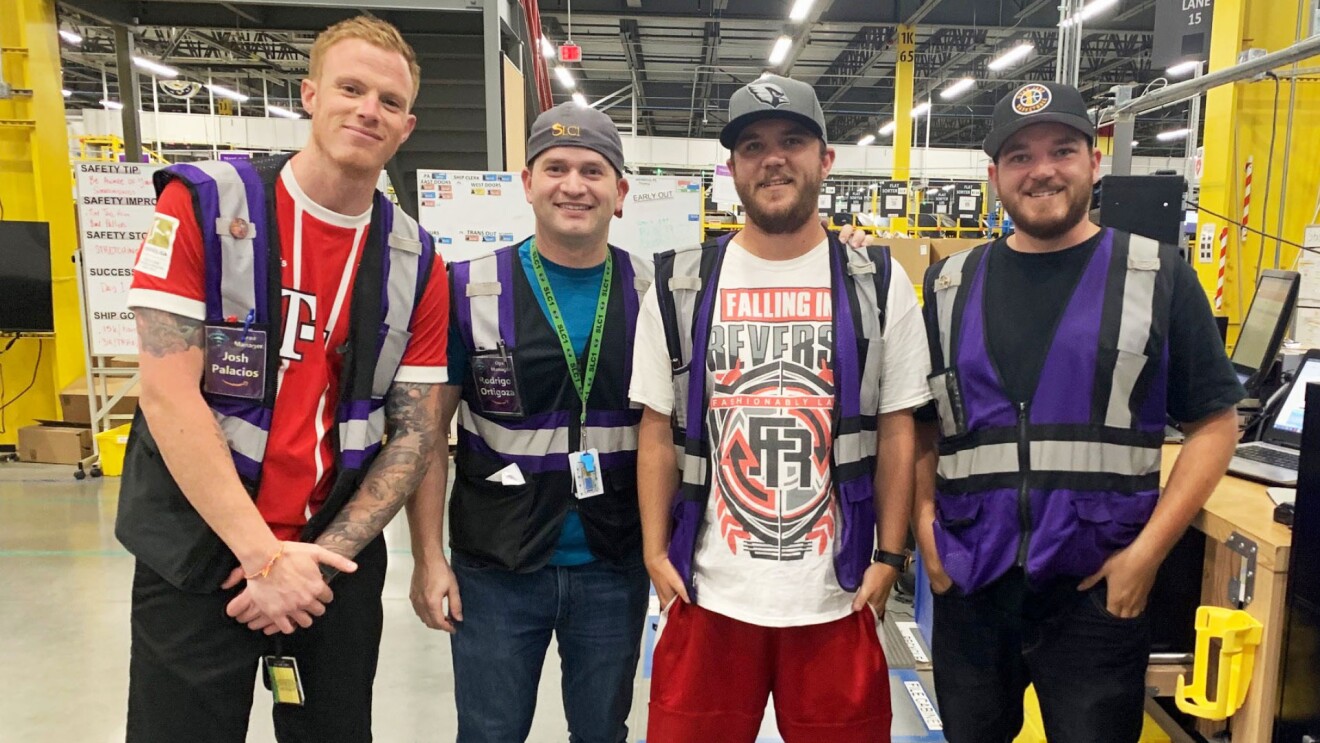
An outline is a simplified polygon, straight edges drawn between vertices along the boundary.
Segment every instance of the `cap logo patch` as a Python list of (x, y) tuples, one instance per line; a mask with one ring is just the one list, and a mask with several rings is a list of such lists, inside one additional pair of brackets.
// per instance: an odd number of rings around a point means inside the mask
[(552, 136), (558, 137), (563, 136), (568, 136), (577, 137), (581, 136), (581, 130), (579, 125), (567, 125), (560, 123), (554, 123), (551, 128)]
[(788, 97), (784, 90), (779, 86), (774, 84), (752, 84), (747, 87), (752, 95), (759, 101), (773, 108), (778, 108), (789, 103)]
[(1052, 95), (1050, 91), (1046, 86), (1038, 84), (1029, 84), (1019, 89), (1014, 95), (1012, 102), (1012, 110), (1019, 115), (1026, 115), (1038, 112), (1048, 107), (1051, 103)]

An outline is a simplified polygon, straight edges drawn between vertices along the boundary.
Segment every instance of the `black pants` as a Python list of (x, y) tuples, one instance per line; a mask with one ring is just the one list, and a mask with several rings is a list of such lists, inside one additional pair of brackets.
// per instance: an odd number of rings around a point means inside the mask
[(1104, 582), (1087, 592), (1076, 591), (1077, 580), (1060, 581), (1043, 590), (1030, 590), (1021, 571), (1014, 571), (993, 584), (967, 597), (956, 590), (934, 598), (932, 645), (936, 691), (948, 743), (1011, 743), (1023, 726), (1023, 695), (1028, 684), (1034, 684), (1041, 706), (1044, 728), (1050, 743), (1137, 743), (1142, 729), (1146, 671), (1150, 652), (1150, 627), (1146, 615), (1131, 619), (1117, 619), (1106, 610), (1106, 586)]
[(377, 664), (382, 623), (381, 598), (387, 559), (384, 537), (378, 537), (357, 556), (358, 571), (336, 577), (331, 585), (335, 595), (324, 616), (315, 619), (312, 627), (272, 637), (248, 629), (225, 614), (225, 607), (240, 589), (203, 594), (181, 593), (140, 562), (136, 567), (132, 592), (130, 677), (127, 734), (127, 743), (241, 743), (246, 739), (259, 657), (274, 653), (295, 657), (305, 693), (305, 706), (274, 705), (275, 736), (282, 743), (366, 742), (371, 740), (372, 686)]

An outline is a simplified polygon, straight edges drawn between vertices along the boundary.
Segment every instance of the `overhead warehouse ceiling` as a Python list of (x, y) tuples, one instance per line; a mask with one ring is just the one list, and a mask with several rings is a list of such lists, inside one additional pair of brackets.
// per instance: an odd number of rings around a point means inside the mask
[[(995, 100), (1022, 81), (1054, 80), (1058, 0), (814, 0), (804, 22), (788, 21), (792, 0), (571, 0), (549, 0), (539, 3), (545, 36), (556, 44), (571, 38), (583, 48), (583, 62), (568, 66), (588, 101), (600, 101), (624, 128), (632, 127), (634, 90), (638, 135), (714, 137), (725, 120), (724, 105), (732, 91), (771, 68), (816, 85), (834, 142), (850, 143), (892, 119), (898, 24), (916, 23), (915, 98), (933, 98), (929, 143), (935, 146), (975, 148), (984, 136)], [(103, 97), (118, 99), (111, 22), (130, 24), (140, 54), (180, 69), (186, 78), (240, 88), (250, 95), (297, 108), (297, 81), (304, 75), (314, 33), (357, 9), (152, 0), (60, 0), (61, 26), (84, 37), (80, 45), (63, 44), (66, 88), (72, 92), (70, 107), (97, 106)], [(1155, 0), (1122, 0), (1084, 29), (1080, 80), (1084, 94), (1097, 100), (1117, 83), (1149, 84), (1165, 74), (1149, 67)], [(446, 37), (481, 34), (479, 14), (423, 11), (376, 11), (429, 45), (444, 45)], [(1157, 142), (1154, 133), (1179, 126), (1187, 111), (1182, 105), (1139, 119), (1136, 136), (1141, 154), (1181, 154), (1182, 142)], [(1035, 52), (1020, 64), (999, 74), (985, 67), (999, 52), (1024, 41), (1034, 44)], [(974, 78), (976, 88), (952, 101), (941, 100), (937, 91), (962, 76)], [(155, 96), (162, 111), (181, 111), (206, 100), (205, 91), (190, 102), (158, 90)], [(784, 62), (772, 68), (766, 58), (781, 33), (794, 40)], [(150, 76), (141, 79), (144, 108), (152, 107)], [(552, 79), (555, 102), (567, 100), (571, 91)], [(248, 106), (242, 114), (264, 115), (259, 106)], [(920, 142), (926, 137), (924, 118), (918, 124)]]

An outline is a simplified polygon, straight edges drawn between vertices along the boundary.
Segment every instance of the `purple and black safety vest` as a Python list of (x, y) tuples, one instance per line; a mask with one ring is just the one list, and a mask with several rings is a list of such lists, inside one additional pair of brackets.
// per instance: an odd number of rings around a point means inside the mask
[[(283, 315), (281, 253), (276, 219), (275, 184), (289, 156), (245, 161), (178, 164), (157, 172), (154, 178), (158, 196), (172, 180), (184, 183), (192, 194), (203, 244), (206, 328), (251, 328), (265, 333), (264, 397), (256, 400), (201, 391), (229, 445), (234, 466), (246, 489), (255, 497), (258, 490), (278, 386)], [(431, 271), (438, 266), (431, 236), (400, 208), (377, 191), (365, 246), (354, 281), (333, 440), (336, 473), (328, 499), (303, 529), (303, 539), (314, 539), (354, 494), (381, 447), (386, 425), (385, 399), (409, 343), (412, 318)], [(214, 590), (233, 563), (233, 557), (186, 501), (164, 465), (145, 419), (138, 411), (128, 442), (116, 534), (130, 551), (173, 584), (186, 590)]]
[(979, 590), (1017, 566), (1038, 586), (1059, 577), (1083, 577), (1093, 574), (1110, 555), (1132, 543), (1149, 518), (1158, 498), (1166, 400), (1171, 274), (1160, 267), (1178, 259), (1147, 238), (1106, 229), (1081, 275), (1053, 335), (1034, 394), (1028, 402), (1010, 400), (987, 346), (985, 305), (988, 244), (947, 258), (927, 271), (925, 296), (928, 325), (939, 329), (930, 337), (933, 373), (930, 380), (939, 415), (941, 433), (936, 491), (936, 542), (944, 569), (964, 593)]
[[(580, 424), (581, 402), (573, 385), (561, 345), (524, 270), (515, 244), (470, 261), (454, 262), (450, 267), (455, 325), (469, 356), (469, 377), (464, 379), (457, 413), (458, 435), (449, 525), (452, 549), (505, 570), (528, 571), (543, 567), (553, 555), (568, 510), (577, 510), (593, 556), (616, 563), (640, 562), (641, 533), (636, 490), (637, 429), (642, 411), (628, 400), (636, 322), (642, 296), (651, 285), (650, 261), (611, 246), (613, 271), (596, 378), (587, 403), (585, 427)], [(568, 455), (582, 448), (596, 449), (605, 493), (585, 499), (574, 498)], [(512, 466), (520, 474), (507, 480), (499, 474)]]
[[(834, 348), (829, 364), (836, 384), (832, 418), (833, 441), (830, 466), (842, 523), (837, 538), (834, 563), (837, 579), (844, 590), (855, 591), (871, 561), (877, 520), (874, 505), (874, 481), (876, 462), (876, 425), (880, 399), (883, 334), (891, 268), (888, 248), (848, 249), (830, 232), (829, 247)], [(669, 558), (695, 597), (693, 559), (711, 488), (711, 447), (706, 426), (709, 401), (707, 357), (720, 271), (731, 234), (697, 248), (659, 253), (656, 257), (657, 297), (671, 362), (675, 393), (672, 421), (681, 482), (673, 504)]]

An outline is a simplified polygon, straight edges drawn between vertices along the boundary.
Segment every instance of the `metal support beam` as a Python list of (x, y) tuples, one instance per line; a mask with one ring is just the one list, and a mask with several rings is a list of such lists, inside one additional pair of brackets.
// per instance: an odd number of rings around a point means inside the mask
[(122, 117), (125, 157), (128, 162), (140, 162), (142, 153), (141, 133), (139, 115), (140, 104), (138, 79), (132, 59), (133, 53), (133, 39), (127, 27), (116, 24), (114, 29), (120, 102), (123, 106)]
[(487, 145), (487, 168), (496, 171), (504, 169), (504, 127), (503, 116), (501, 23), (499, 13), (499, 0), (481, 0), (483, 4), (483, 43), (484, 81)]
[(642, 110), (642, 123), (648, 136), (654, 136), (653, 121), (645, 95), (646, 71), (638, 23), (631, 19), (619, 19), (619, 34), (632, 77), (634, 105)]
[(828, 11), (833, 4), (834, 0), (817, 0), (805, 19), (796, 24), (796, 29), (785, 27), (785, 33), (791, 35), (793, 39), (791, 47), (784, 61), (778, 66), (784, 76), (791, 75), (793, 67), (808, 41), (813, 28), (823, 14)]

